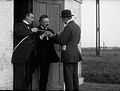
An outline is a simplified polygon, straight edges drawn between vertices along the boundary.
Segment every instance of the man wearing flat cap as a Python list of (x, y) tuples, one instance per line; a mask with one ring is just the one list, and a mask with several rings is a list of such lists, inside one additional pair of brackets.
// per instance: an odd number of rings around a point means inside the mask
[(61, 16), (62, 20), (66, 26), (65, 26), (63, 31), (58, 34), (55, 35), (51, 37), (53, 40), (54, 41), (62, 46), (61, 57), (61, 62), (63, 63), (64, 77), (65, 86), (65, 90), (79, 90), (79, 86), (78, 73), (78, 62), (82, 60), (82, 58), (78, 48), (78, 44), (80, 40), (81, 34), (81, 30), (79, 26), (72, 20), (72, 16), (73, 16), (71, 13), (71, 11), (67, 9), (68, 10), (64, 10), (61, 12)]

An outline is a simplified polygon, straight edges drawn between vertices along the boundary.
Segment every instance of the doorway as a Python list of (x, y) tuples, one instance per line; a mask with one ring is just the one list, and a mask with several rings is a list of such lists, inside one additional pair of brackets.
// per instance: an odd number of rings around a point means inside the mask
[[(61, 19), (60, 18), (61, 11), (64, 9), (64, 0), (34, 0), (33, 3), (33, 9), (34, 19), (33, 26), (35, 26), (35, 27), (39, 25), (39, 17), (44, 14), (47, 14), (50, 20), (50, 25), (49, 27), (56, 33), (62, 30), (63, 30), (63, 26), (64, 26)], [(60, 63), (54, 63), (52, 64), (51, 62), (49, 73), (48, 82), (47, 89), (51, 90), (55, 89), (53, 90), (58, 89), (63, 89), (63, 75), (62, 64)], [(34, 75), (33, 80), (33, 89), (35, 90), (39, 90), (38, 86), (39, 82), (39, 78), (38, 76), (39, 72), (39, 68)], [(60, 45), (56, 44), (55, 45), (55, 49), (59, 57), (61, 58), (60, 47)]]
[(26, 11), (31, 11), (32, 13), (32, 7), (33, 9), (32, 4), (33, 1), (31, 0), (14, 0), (14, 24), (16, 24), (16, 23), (21, 21), (23, 16), (23, 13)]
[[(34, 18), (33, 27), (35, 27), (39, 25), (39, 17), (43, 14), (47, 14), (49, 16), (50, 20), (50, 27), (53, 31), (54, 30), (55, 33), (60, 32), (58, 31), (63, 30), (63, 26), (64, 26), (61, 20), (60, 21), (60, 16), (61, 12), (64, 8), (64, 0), (14, 0), (14, 26), (17, 23), (22, 21), (24, 12), (27, 10), (27, 11), (31, 11), (34, 15)], [(61, 72), (62, 67), (61, 66), (60, 68), (61, 64), (56, 64), (58, 65), (53, 65), (53, 68), (57, 66), (57, 68), (56, 73), (54, 73), (57, 77), (56, 76), (55, 82), (59, 82), (59, 83), (63, 81), (59, 80), (62, 78), (62, 70)], [(59, 45), (55, 45), (56, 52), (58, 53), (58, 56), (60, 56), (60, 47)], [(31, 87), (36, 88), (36, 83), (34, 87), (34, 85)], [(51, 70), (53, 70), (52, 68)]]
[[(22, 21), (24, 12), (27, 11), (28, 11), (32, 12), (33, 10), (33, 5), (32, 4), (33, 0), (14, 0), (14, 27), (15, 25), (15, 24)], [(14, 43), (15, 45), (14, 40), (14, 35), (13, 37), (13, 47), (15, 47), (15, 46)]]
[[(63, 26), (64, 26), (60, 18), (61, 11), (64, 9), (64, 0), (34, 0), (33, 3), (33, 8), (34, 18), (35, 16), (33, 26), (38, 26), (39, 24), (39, 17), (43, 14), (47, 14), (49, 16), (50, 22), (50, 28), (56, 33), (62, 30), (63, 30)], [(60, 51), (59, 53), (60, 49), (60, 46), (59, 45), (55, 45), (56, 52), (57, 52), (60, 57)]]

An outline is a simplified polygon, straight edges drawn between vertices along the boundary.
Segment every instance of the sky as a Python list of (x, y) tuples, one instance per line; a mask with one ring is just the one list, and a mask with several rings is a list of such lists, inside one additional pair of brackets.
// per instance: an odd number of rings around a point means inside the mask
[[(100, 46), (103, 46), (103, 42), (104, 42), (104, 46), (109, 47), (120, 47), (120, 0), (100, 0)], [(82, 17), (81, 26), (81, 46), (84, 47), (95, 47), (96, 45), (96, 0), (83, 0), (83, 4), (81, 6), (81, 19)]]

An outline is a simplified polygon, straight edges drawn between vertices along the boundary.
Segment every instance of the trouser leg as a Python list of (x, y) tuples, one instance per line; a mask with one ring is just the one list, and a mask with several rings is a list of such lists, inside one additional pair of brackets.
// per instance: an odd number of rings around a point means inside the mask
[(67, 91), (72, 90), (73, 90), (73, 69), (72, 64), (68, 63), (63, 63), (64, 77), (65, 86), (65, 90), (69, 90)]
[(74, 82), (73, 86), (74, 84), (74, 90), (76, 90), (74, 91), (79, 90), (79, 85), (78, 72), (78, 63), (74, 63), (73, 66), (73, 84)]
[(26, 63), (26, 75), (27, 85), (29, 90), (32, 90), (32, 75), (35, 70), (36, 66), (36, 61), (34, 52), (32, 52), (31, 55)]
[(67, 90), (79, 90), (79, 86), (78, 73), (78, 63), (63, 63), (64, 74), (65, 88)]
[(13, 89), (16, 90), (27, 90), (26, 80), (25, 77), (26, 79), (25, 74), (25, 64), (14, 64), (14, 84), (13, 82), (14, 86)]
[(43, 63), (41, 64), (40, 65), (40, 76), (39, 87), (40, 91), (45, 91), (47, 87), (48, 77), (49, 70), (50, 64), (51, 63)]

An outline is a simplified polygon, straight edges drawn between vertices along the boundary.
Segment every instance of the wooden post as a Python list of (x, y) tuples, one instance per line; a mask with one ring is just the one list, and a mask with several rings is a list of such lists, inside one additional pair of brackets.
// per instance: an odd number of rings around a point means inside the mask
[(100, 11), (99, 0), (96, 0), (96, 55), (99, 56), (100, 56)]

